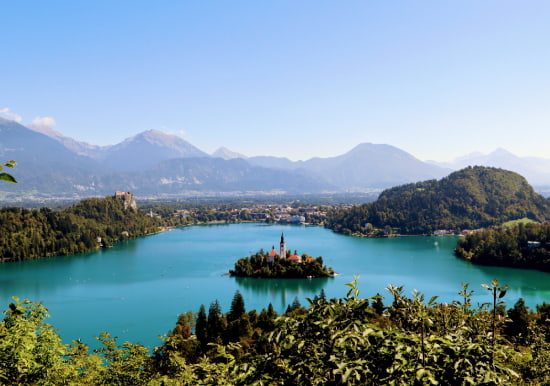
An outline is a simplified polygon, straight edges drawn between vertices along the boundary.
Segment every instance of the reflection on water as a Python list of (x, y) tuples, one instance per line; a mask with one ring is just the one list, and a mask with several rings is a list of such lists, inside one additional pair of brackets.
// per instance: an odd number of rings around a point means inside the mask
[(334, 279), (329, 277), (310, 279), (276, 279), (240, 277), (233, 277), (239, 287), (247, 292), (251, 292), (254, 297), (263, 298), (269, 298), (276, 308), (280, 309), (284, 309), (293, 302), (295, 297), (301, 298), (306, 297), (312, 298), (319, 294), (329, 281)]

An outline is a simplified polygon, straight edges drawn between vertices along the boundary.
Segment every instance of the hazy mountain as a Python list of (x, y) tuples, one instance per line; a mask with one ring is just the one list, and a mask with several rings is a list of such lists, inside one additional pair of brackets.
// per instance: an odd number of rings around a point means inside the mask
[(292, 193), (303, 193), (329, 191), (336, 190), (325, 181), (297, 172), (263, 168), (251, 165), (243, 159), (237, 159), (225, 160), (221, 158), (182, 158), (163, 161), (148, 171), (120, 173), (105, 178), (107, 185), (113, 186), (122, 186), (138, 195), (159, 195), (163, 194), (178, 195), (188, 195), (194, 192), (219, 192), (228, 193), (257, 192), (279, 193), (283, 192)]
[(303, 169), (322, 175), (332, 184), (349, 189), (358, 189), (370, 187), (388, 187), (410, 182), (443, 177), (448, 174), (450, 170), (423, 162), (406, 152), (390, 145), (362, 143), (343, 155), (331, 158), (314, 158), (304, 162)]
[(70, 137), (65, 136), (59, 132), (48, 126), (42, 125), (28, 125), (27, 128), (34, 131), (45, 135), (59, 142), (63, 145), (68, 149), (77, 154), (86, 156), (94, 158), (99, 158), (101, 153), (105, 148), (100, 146), (90, 144), (82, 141), (78, 141)]
[(252, 192), (317, 192), (336, 189), (322, 179), (306, 175), (300, 172), (276, 170), (254, 166), (241, 159), (226, 160), (209, 156), (180, 138), (154, 131), (139, 134), (118, 145), (101, 149), (103, 165), (89, 157), (76, 154), (65, 146), (61, 135), (55, 135), (56, 139), (29, 129), (15, 122), (0, 118), (0, 160), (14, 159), (19, 163), (11, 173), (19, 180), (19, 184), (2, 184), (1, 190), (12, 197), (49, 196), (61, 197), (105, 195), (117, 190), (126, 190), (142, 195), (187, 195), (198, 192), (222, 192), (229, 193)]
[(136, 171), (150, 169), (158, 163), (167, 160), (177, 158), (204, 157), (210, 157), (208, 154), (200, 150), (183, 139), (177, 136), (171, 135), (155, 130), (149, 130), (136, 135), (106, 149), (101, 155), (99, 159), (110, 168), (120, 171)]
[(248, 162), (254, 165), (268, 168), (283, 169), (291, 170), (300, 168), (303, 162), (304, 161), (298, 161), (294, 162), (289, 159), (284, 157), (264, 156), (256, 156), (247, 158)]
[[(294, 162), (286, 158), (266, 156), (248, 158), (222, 147), (211, 156), (179, 137), (152, 130), (138, 134), (116, 145), (101, 147), (80, 142), (47, 128), (34, 131), (15, 122), (0, 118), (0, 159), (15, 159), (19, 164), (13, 173), (22, 183), (11, 187), (3, 186), (2, 191), (21, 192), (66, 196), (77, 195), (84, 196), (110, 194), (112, 190), (129, 190), (139, 194), (186, 194), (190, 191), (227, 192), (260, 191), (277, 192), (317, 192), (324, 191), (339, 192), (378, 189), (424, 180), (441, 178), (449, 173), (451, 169), (421, 161), (405, 151), (389, 145), (364, 143), (337, 157), (317, 158)], [(550, 185), (549, 170), (550, 160), (517, 157), (501, 149), (488, 155), (474, 154), (456, 160), (455, 167), (471, 164), (497, 166), (515, 171), (526, 176), (533, 183)]]
[(550, 159), (533, 157), (519, 157), (504, 149), (500, 148), (486, 155), (481, 153), (473, 153), (456, 159), (452, 162), (443, 164), (433, 162), (439, 165), (444, 165), (456, 170), (469, 166), (475, 166), (475, 165), (501, 168), (519, 173), (527, 179), (532, 184), (536, 186), (550, 186)]
[(238, 158), (246, 159), (247, 157), (246, 156), (236, 152), (234, 152), (224, 147), (219, 147), (213, 154), (212, 152), (212, 157), (225, 159), (226, 160)]
[(103, 170), (96, 162), (89, 158), (76, 154), (57, 141), (45, 135), (29, 129), (16, 122), (0, 118), (0, 159), (4, 160), (13, 159), (17, 162), (16, 168), (11, 172), (18, 180), (20, 184), (3, 184), (1, 190), (7, 192), (27, 192), (24, 194), (50, 194), (94, 191), (94, 185), (99, 181), (99, 173)]
[(387, 187), (426, 179), (439, 178), (444, 176), (453, 170), (418, 160), (410, 154), (393, 146), (381, 144), (362, 143), (341, 156), (325, 158), (313, 158), (306, 161), (293, 162), (286, 158), (272, 157), (250, 157), (248, 161), (256, 165), (267, 167), (291, 170), (299, 169), (323, 178), (340, 189), (345, 190), (350, 190)]

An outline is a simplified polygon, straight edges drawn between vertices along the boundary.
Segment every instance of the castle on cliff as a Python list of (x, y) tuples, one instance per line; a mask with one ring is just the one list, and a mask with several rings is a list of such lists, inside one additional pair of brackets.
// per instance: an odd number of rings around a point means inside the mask
[(123, 201), (124, 205), (124, 208), (126, 211), (129, 207), (133, 210), (137, 210), (137, 203), (135, 198), (132, 193), (129, 192), (115, 191), (115, 196), (114, 194), (115, 199)]

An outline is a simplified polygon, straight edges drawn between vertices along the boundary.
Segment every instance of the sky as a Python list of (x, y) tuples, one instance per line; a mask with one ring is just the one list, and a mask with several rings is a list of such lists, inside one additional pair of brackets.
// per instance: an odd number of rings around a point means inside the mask
[(448, 161), (475, 151), (487, 153), (501, 147), (517, 155), (550, 158), (550, 1), (467, 0), (361, 1), (290, 0), (264, 1), (139, 1), (49, 1), (0, 1), (0, 116), (18, 120), (23, 124), (47, 125), (69, 137), (97, 145), (114, 144), (151, 128), (180, 136), (208, 153), (221, 146), (248, 156), (267, 155), (287, 157), (294, 160), (341, 155), (362, 142), (391, 144), (423, 160)]

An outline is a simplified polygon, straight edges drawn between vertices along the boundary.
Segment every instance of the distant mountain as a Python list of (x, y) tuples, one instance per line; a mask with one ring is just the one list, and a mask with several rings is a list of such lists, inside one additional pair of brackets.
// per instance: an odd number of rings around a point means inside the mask
[(293, 170), (302, 167), (303, 161), (294, 162), (285, 157), (263, 156), (255, 156), (247, 158), (247, 161), (253, 165), (268, 168), (280, 169)]
[(45, 135), (59, 142), (66, 147), (66, 148), (79, 155), (87, 156), (93, 158), (99, 158), (100, 155), (104, 148), (96, 145), (92, 145), (82, 141), (78, 141), (72, 138), (67, 137), (48, 126), (34, 125), (29, 125), (27, 128), (31, 130)]
[(550, 159), (546, 158), (528, 157), (519, 157), (504, 149), (500, 148), (486, 155), (481, 153), (473, 153), (456, 159), (452, 162), (448, 163), (444, 163), (431, 162), (434, 164), (449, 167), (455, 170), (461, 169), (470, 166), (484, 166), (501, 168), (519, 173), (527, 179), (532, 184), (536, 186), (550, 186)]
[(185, 158), (173, 159), (161, 162), (151, 169), (141, 172), (117, 173), (105, 179), (113, 187), (117, 184), (141, 196), (172, 195), (187, 195), (198, 192), (221, 193), (249, 193), (253, 192), (262, 193), (306, 193), (330, 191), (335, 191), (334, 187), (322, 180), (298, 172), (270, 169), (253, 166), (244, 160), (238, 159), (226, 160), (214, 157), (209, 158)]
[(18, 163), (16, 167), (11, 173), (19, 180), (18, 184), (4, 184), (0, 190), (9, 192), (28, 195), (32, 194), (36, 195), (65, 193), (70, 192), (88, 194), (95, 191), (94, 185), (99, 181), (102, 169), (97, 162), (87, 157), (81, 156), (69, 150), (56, 140), (27, 128), (16, 122), (0, 118), (0, 159), (4, 160), (13, 159)]
[(536, 221), (544, 221), (550, 219), (550, 201), (536, 193), (526, 180), (517, 173), (500, 169), (476, 166), (460, 170), (438, 181), (432, 180), (399, 186), (383, 191), (375, 202), (332, 213), (328, 221), (328, 226), (336, 231), (346, 233), (368, 233), (367, 224), (379, 229), (389, 228), (404, 234), (420, 234), (431, 233), (437, 229), (472, 229), (494, 225), (526, 217)]
[(441, 178), (453, 170), (418, 160), (410, 154), (393, 146), (381, 144), (364, 143), (357, 146), (350, 151), (340, 156), (327, 158), (313, 158), (309, 160), (293, 162), (286, 158), (270, 157), (250, 157), (248, 161), (258, 166), (291, 170), (301, 170), (305, 172), (314, 174), (342, 190), (359, 190), (371, 188), (382, 188), (426, 179)]
[(211, 157), (180, 138), (154, 131), (142, 133), (112, 147), (98, 149), (100, 157), (96, 151), (96, 159), (78, 154), (64, 146), (69, 142), (61, 135), (53, 135), (57, 139), (29, 129), (15, 122), (0, 118), (0, 160), (14, 159), (19, 163), (11, 173), (18, 179), (19, 184), (1, 184), (0, 197), (8, 195), (11, 199), (19, 197), (85, 197), (110, 194), (117, 190), (131, 191), (139, 195), (165, 195), (184, 196), (201, 192), (235, 194), (251, 192), (285, 193), (290, 192), (305, 193), (337, 190), (323, 179), (296, 171), (278, 170), (254, 166), (242, 159), (225, 160)]
[(332, 184), (350, 189), (361, 189), (371, 187), (388, 187), (410, 182), (414, 182), (426, 179), (440, 178), (448, 174), (450, 170), (426, 163), (417, 159), (410, 154), (393, 146), (380, 144), (363, 143), (341, 156), (330, 158), (314, 158), (303, 163), (304, 169), (324, 176)]
[[(318, 158), (294, 162), (286, 158), (269, 156), (247, 157), (221, 147), (211, 156), (179, 137), (154, 130), (143, 132), (112, 146), (96, 146), (74, 140), (48, 128), (33, 127), (34, 131), (13, 121), (0, 118), (0, 159), (15, 159), (19, 164), (13, 174), (21, 183), (11, 187), (1, 186), (0, 190), (29, 196), (38, 194), (61, 197), (73, 196), (78, 197), (111, 194), (113, 190), (125, 190), (140, 194), (153, 195), (157, 194), (188, 195), (189, 191), (198, 192), (301, 192), (341, 192), (374, 190), (424, 180), (441, 178), (452, 170), (421, 161), (404, 151), (390, 145), (363, 143), (344, 154), (336, 157)], [(512, 162), (515, 156), (501, 151), (484, 161), (477, 156), (476, 162)], [(529, 165), (532, 171), (539, 160), (520, 159), (516, 157), (516, 168)]]
[(212, 152), (212, 157), (225, 159), (226, 160), (238, 158), (246, 159), (247, 157), (239, 153), (235, 152), (232, 151), (224, 147), (219, 147), (213, 154)]
[(171, 135), (155, 130), (149, 130), (136, 135), (123, 141), (122, 143), (109, 147), (100, 155), (99, 159), (110, 168), (119, 171), (136, 171), (149, 169), (155, 166), (158, 162), (176, 158), (206, 157), (210, 157), (208, 154), (200, 150), (178, 136)]

